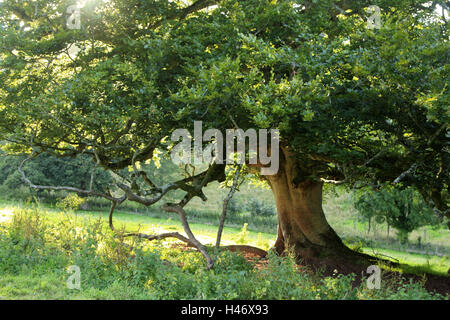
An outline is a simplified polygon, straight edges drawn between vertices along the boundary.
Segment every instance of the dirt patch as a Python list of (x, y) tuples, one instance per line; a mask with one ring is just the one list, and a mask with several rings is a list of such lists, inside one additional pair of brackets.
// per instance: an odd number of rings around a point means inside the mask
[(177, 243), (172, 243), (168, 246), (172, 249), (176, 249), (184, 252), (187, 251), (196, 251), (196, 249), (195, 248), (188, 245), (184, 243), (180, 243), (176, 242)]
[[(426, 274), (425, 276), (426, 278), (425, 287), (428, 291), (432, 292), (436, 292), (442, 294), (442, 295), (446, 295), (450, 294), (450, 277), (436, 275), (430, 274)], [(409, 279), (413, 279), (413, 281), (419, 281), (421, 280), (423, 276), (417, 275), (402, 275), (406, 278)]]

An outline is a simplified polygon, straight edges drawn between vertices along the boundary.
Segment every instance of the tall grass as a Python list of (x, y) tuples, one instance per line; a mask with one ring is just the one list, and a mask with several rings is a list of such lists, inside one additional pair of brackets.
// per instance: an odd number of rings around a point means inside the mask
[[(363, 281), (360, 286), (351, 286), (354, 275), (322, 277), (309, 270), (299, 270), (291, 257), (280, 257), (270, 254), (264, 267), (255, 268), (255, 264), (234, 253), (221, 252), (215, 256), (216, 262), (214, 269), (207, 271), (202, 257), (198, 252), (190, 250), (184, 251), (174, 248), (175, 241), (142, 242), (131, 239), (125, 239), (109, 230), (102, 219), (90, 219), (63, 212), (55, 219), (39, 208), (14, 209), (11, 219), (0, 224), (0, 298), (5, 299), (194, 299), (443, 299), (443, 296), (427, 292), (420, 283), (400, 283), (391, 279), (383, 281), (381, 290), (369, 290)], [(81, 271), (81, 290), (70, 289), (66, 287), (67, 268), (72, 265), (78, 265)]]

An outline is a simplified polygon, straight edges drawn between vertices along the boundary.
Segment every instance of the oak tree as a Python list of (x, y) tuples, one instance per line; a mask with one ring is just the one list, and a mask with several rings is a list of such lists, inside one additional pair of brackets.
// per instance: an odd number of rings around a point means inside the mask
[[(440, 215), (450, 215), (445, 197), (448, 191), (449, 49), (446, 1), (402, 0), (353, 1), (347, 0), (206, 0), (184, 1), (134, 0), (86, 0), (80, 11), (80, 29), (68, 22), (72, 0), (3, 0), (0, 4), (0, 133), (7, 152), (33, 155), (45, 152), (61, 156), (91, 155), (93, 163), (122, 177), (114, 186), (105, 186), (104, 191), (80, 190), (69, 187), (36, 185), (24, 175), (24, 180), (35, 188), (56, 188), (106, 198), (112, 202), (111, 215), (118, 202), (133, 201), (149, 206), (162, 199), (170, 190), (183, 190), (185, 195), (179, 203), (163, 205), (165, 210), (179, 214), (189, 238), (179, 234), (137, 235), (151, 239), (174, 236), (192, 244), (208, 255), (189, 229), (183, 207), (194, 197), (206, 198), (201, 189), (211, 182), (225, 180), (225, 165), (215, 163), (182, 179), (156, 186), (138, 164), (154, 159), (172, 143), (168, 139), (176, 128), (192, 129), (195, 120), (202, 121), (204, 128), (280, 129), (280, 167), (276, 175), (260, 176), (270, 184), (276, 202), (279, 225), (275, 249), (281, 254), (288, 246), (299, 258), (310, 261), (359, 261), (362, 256), (348, 249), (327, 222), (322, 207), (323, 183), (347, 184), (353, 187), (391, 182), (415, 186)], [(121, 170), (130, 167), (130, 175), (124, 176)]]

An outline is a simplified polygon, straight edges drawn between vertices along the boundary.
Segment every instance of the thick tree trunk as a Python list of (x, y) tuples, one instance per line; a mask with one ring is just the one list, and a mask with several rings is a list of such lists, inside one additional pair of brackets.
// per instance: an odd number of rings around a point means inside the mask
[(287, 249), (295, 254), (296, 258), (304, 262), (314, 264), (318, 262), (328, 264), (331, 260), (333, 263), (346, 262), (368, 264), (368, 256), (353, 251), (346, 247), (327, 221), (322, 208), (322, 183), (308, 179), (299, 179), (299, 171), (297, 165), (284, 149), (280, 159), (280, 167), (278, 174), (266, 177), (272, 189), (275, 199), (278, 215), (278, 236), (275, 245), (275, 249), (280, 255)]
[[(443, 201), (441, 193), (439, 189), (433, 188), (432, 188), (430, 192), (430, 196), (436, 207), (439, 211), (443, 213), (443, 215), (449, 219), (450, 219), (450, 211), (445, 201)], [(449, 230), (450, 228), (450, 221), (448, 221), (447, 226)]]

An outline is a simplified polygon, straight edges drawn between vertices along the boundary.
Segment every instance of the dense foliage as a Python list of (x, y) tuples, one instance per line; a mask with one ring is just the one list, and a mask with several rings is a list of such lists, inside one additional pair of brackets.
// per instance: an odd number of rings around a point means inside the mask
[[(32, 162), (27, 162), (24, 166), (24, 171), (31, 180), (37, 184), (44, 185), (52, 185), (71, 186), (89, 190), (92, 171), (92, 158), (80, 155), (76, 158), (59, 158), (43, 153), (35, 158)], [(23, 194), (24, 189), (20, 187), (25, 186), (17, 169), (20, 163), (24, 160), (23, 157), (5, 155), (0, 157), (0, 184), (3, 192), (2, 196), (17, 199), (27, 200), (27, 196), (31, 196), (36, 195), (43, 200), (49, 200), (53, 198), (46, 190), (40, 190)], [(112, 182), (113, 180), (110, 174), (101, 168), (96, 168), (94, 172), (93, 189), (98, 190), (103, 190), (104, 186)], [(17, 192), (20, 188), (22, 192)]]
[[(402, 180), (417, 187), (443, 213), (448, 208), (441, 196), (447, 192), (449, 155), (447, 131), (449, 98), (448, 87), (449, 64), (448, 23), (436, 11), (438, 1), (405, 0), (397, 1), (321, 1), (199, 0), (186, 5), (184, 1), (88, 0), (81, 10), (81, 29), (66, 28), (68, 0), (41, 0), (33, 2), (6, 0), (0, 4), (0, 133), (9, 143), (6, 149), (12, 152), (51, 152), (63, 155), (84, 153), (98, 158), (103, 167), (116, 170), (154, 157), (157, 149), (165, 150), (167, 138), (175, 128), (191, 128), (194, 120), (203, 120), (205, 128), (233, 128), (232, 118), (242, 128), (280, 128), (283, 145), (292, 149), (301, 161), (298, 179), (317, 179), (371, 182)], [(381, 24), (378, 29), (367, 28), (368, 7), (374, 3), (381, 9)]]
[(410, 188), (401, 189), (397, 188), (384, 187), (378, 190), (368, 190), (359, 196), (355, 203), (355, 207), (359, 212), (359, 214), (367, 219), (373, 219), (378, 223), (386, 223), (398, 231), (398, 237), (401, 242), (407, 242), (409, 233), (423, 226), (437, 224), (439, 220), (429, 207), (424, 202), (421, 197), (414, 189)]

